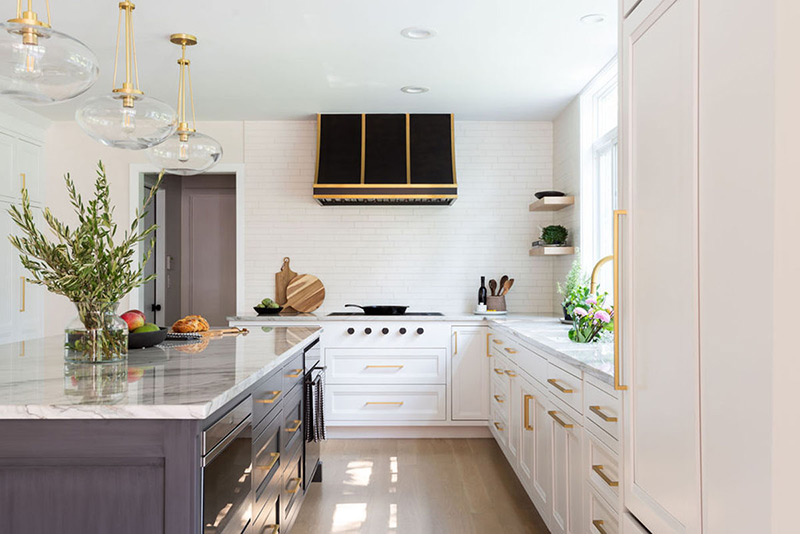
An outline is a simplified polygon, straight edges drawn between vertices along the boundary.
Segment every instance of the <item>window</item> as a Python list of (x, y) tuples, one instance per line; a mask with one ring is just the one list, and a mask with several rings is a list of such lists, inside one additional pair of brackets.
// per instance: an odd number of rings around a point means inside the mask
[[(618, 70), (615, 58), (589, 84), (582, 93), (580, 102), (581, 126), (581, 250), (584, 271), (589, 274), (597, 261), (613, 253), (613, 212), (617, 206), (618, 98)], [(609, 304), (613, 291), (613, 272), (609, 265), (600, 272), (598, 278), (600, 289), (609, 293)]]

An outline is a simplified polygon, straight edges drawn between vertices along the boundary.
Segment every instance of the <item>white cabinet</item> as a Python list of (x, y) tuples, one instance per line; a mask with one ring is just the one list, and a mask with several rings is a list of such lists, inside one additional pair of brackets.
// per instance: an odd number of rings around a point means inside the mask
[[(621, 87), (622, 95), (620, 204), (629, 214), (623, 221), (621, 260), (622, 278), (619, 323), (621, 330), (622, 382), (629, 387), (624, 394), (624, 504), (652, 532), (693, 534), (701, 531), (698, 311), (698, 119), (698, 0), (643, 0), (623, 24), (621, 56)], [(666, 310), (670, 310), (668, 328), (658, 318)]]
[(13, 223), (7, 213), (10, 204), (0, 201), (0, 344), (14, 341), (14, 328), (17, 313), (14, 287), (16, 287), (15, 280), (16, 265), (19, 261), (15, 253), (16, 251), (6, 237), (12, 232)]
[(468, 420), (485, 421), (489, 419), (490, 404), (489, 387), (490, 376), (489, 374), (492, 358), (488, 348), (488, 328), (484, 326), (456, 326), (452, 328), (451, 363), (452, 420)]
[(518, 454), (518, 475), (528, 491), (538, 510), (548, 510), (551, 505), (552, 487), (553, 482), (552, 475), (553, 468), (552, 459), (552, 427), (545, 395), (542, 390), (535, 386), (533, 381), (521, 377), (518, 381), (522, 416)]
[(582, 512), (583, 484), (582, 455), (582, 429), (578, 422), (569, 415), (568, 411), (553, 403), (548, 411), (551, 421), (553, 470), (553, 490), (550, 527), (553, 534), (577, 534), (583, 532)]
[(622, 0), (622, 13), (624, 16), (628, 16), (640, 2), (642, 0)]

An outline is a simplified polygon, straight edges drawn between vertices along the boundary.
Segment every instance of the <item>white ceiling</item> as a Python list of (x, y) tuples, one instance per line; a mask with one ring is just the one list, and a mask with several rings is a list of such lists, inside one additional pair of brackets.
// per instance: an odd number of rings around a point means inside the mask
[[(461, 120), (551, 120), (616, 53), (617, 0), (237, 0), (141, 0), (135, 3), (134, 21), (141, 86), (145, 93), (175, 105), (177, 88), (179, 47), (168, 43), (169, 33), (184, 32), (197, 35), (200, 43), (189, 50), (198, 120), (255, 120), (308, 118), (319, 112), (452, 112)], [(99, 81), (88, 95), (110, 91), (118, 8), (115, 0), (52, 0), (53, 27), (80, 39), (97, 53), (102, 68)], [(70, 120), (85, 95), (71, 102), (35, 109), (54, 120)], [(432, 39), (415, 41), (401, 37), (400, 30), (411, 25), (432, 28), (439, 34)], [(580, 17), (590, 13), (605, 13), (606, 21), (598, 26), (580, 23)], [(405, 85), (430, 86), (430, 93), (412, 96), (398, 90)], [(34, 0), (35, 8), (44, 1)]]

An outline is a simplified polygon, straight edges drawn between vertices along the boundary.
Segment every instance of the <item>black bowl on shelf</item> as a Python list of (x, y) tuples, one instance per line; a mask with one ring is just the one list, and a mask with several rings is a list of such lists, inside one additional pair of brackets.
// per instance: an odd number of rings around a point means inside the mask
[(169, 329), (161, 326), (158, 331), (136, 333), (134, 332), (129, 333), (128, 340), (128, 349), (138, 349), (152, 347), (165, 341)]
[(541, 191), (534, 194), (537, 199), (541, 199), (545, 197), (561, 197), (565, 196), (565, 193), (558, 191)]
[(282, 311), (283, 307), (274, 308), (260, 307), (255, 307), (253, 308), (259, 316), (272, 315), (276, 315)]

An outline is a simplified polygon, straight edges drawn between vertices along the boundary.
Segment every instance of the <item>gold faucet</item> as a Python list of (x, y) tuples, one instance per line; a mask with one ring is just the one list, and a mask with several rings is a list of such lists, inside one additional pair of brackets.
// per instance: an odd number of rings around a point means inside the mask
[(596, 277), (600, 267), (609, 261), (613, 261), (614, 257), (612, 254), (608, 256), (604, 257), (597, 262), (594, 267), (591, 274), (590, 287), (590, 294), (595, 294), (597, 288)]

